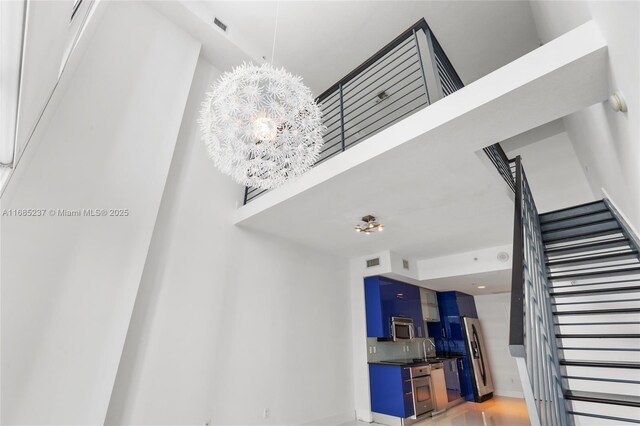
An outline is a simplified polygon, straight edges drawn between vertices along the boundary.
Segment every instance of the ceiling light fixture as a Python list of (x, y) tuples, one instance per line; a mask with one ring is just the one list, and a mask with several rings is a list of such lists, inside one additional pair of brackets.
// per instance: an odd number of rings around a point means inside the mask
[(480, 285), (476, 288), (481, 289), (483, 289), (487, 287), (484, 285)]
[(376, 218), (371, 215), (367, 215), (360, 219), (364, 222), (364, 226), (359, 224), (355, 226), (355, 231), (359, 233), (363, 233), (367, 235), (371, 234), (372, 232), (377, 231), (382, 232), (384, 229), (384, 225), (376, 222)]
[(224, 74), (211, 87), (202, 106), (199, 122), (208, 152), (216, 167), (242, 185), (264, 189), (271, 189), (308, 171), (318, 159), (323, 142), (322, 137), (325, 128), (322, 122), (322, 113), (309, 88), (304, 85), (301, 77), (292, 75), (283, 68), (273, 67), (278, 14), (277, 10), (271, 62), (258, 66), (251, 64), (243, 64)]

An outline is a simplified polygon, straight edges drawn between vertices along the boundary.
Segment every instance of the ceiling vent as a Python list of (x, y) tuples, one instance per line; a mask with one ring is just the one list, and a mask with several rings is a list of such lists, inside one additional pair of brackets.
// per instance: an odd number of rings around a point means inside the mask
[(381, 265), (380, 264), (380, 258), (372, 258), (374, 259), (370, 259), (366, 260), (366, 267), (368, 268)]
[(214, 17), (214, 24), (222, 30), (222, 31), (226, 33), (228, 28), (226, 24), (225, 24), (220, 20), (216, 17)]
[(405, 259), (402, 260), (403, 268), (407, 270), (411, 269), (409, 267), (409, 261)]

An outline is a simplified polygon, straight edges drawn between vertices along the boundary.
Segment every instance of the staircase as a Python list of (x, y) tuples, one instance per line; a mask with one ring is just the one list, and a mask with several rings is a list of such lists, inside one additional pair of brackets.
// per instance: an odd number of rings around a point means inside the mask
[(570, 419), (579, 425), (600, 425), (640, 423), (640, 259), (637, 245), (603, 200), (539, 215), (553, 321), (555, 330), (564, 397)]
[(502, 162), (501, 173), (515, 191), (513, 260), (509, 336), (509, 349), (517, 364), (531, 424), (537, 426), (604, 425), (640, 424), (640, 241), (609, 200), (596, 201), (539, 215), (520, 157), (510, 160), (500, 154), (494, 158)]

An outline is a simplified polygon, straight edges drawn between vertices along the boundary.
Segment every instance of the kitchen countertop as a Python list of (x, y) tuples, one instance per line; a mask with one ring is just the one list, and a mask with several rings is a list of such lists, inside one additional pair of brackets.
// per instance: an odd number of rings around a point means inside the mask
[(394, 360), (372, 361), (368, 362), (368, 364), (387, 365), (391, 366), (410, 367), (425, 365), (442, 362), (448, 359), (455, 359), (459, 357), (438, 357), (436, 358), (428, 358), (426, 361), (421, 359), (405, 360)]

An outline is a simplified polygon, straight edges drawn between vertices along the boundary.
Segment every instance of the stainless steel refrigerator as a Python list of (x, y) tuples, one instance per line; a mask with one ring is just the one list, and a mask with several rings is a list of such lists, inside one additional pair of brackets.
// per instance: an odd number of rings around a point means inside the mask
[(481, 402), (491, 398), (494, 390), (483, 335), (479, 320), (475, 318), (464, 317), (463, 321), (466, 346), (471, 373), (471, 379), (475, 402)]

